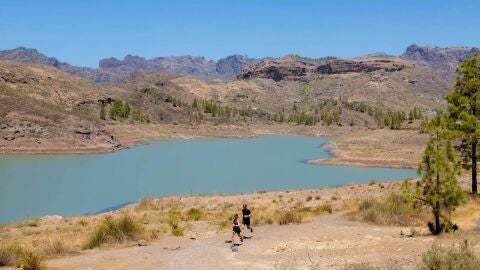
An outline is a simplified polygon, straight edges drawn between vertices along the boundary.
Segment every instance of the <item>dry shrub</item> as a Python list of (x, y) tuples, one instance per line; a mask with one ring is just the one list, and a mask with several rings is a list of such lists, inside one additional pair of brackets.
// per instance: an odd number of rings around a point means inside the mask
[(191, 220), (196, 221), (200, 220), (203, 215), (202, 211), (200, 209), (196, 208), (192, 208), (187, 211), (186, 216), (187, 220)]
[(144, 211), (155, 210), (159, 210), (160, 208), (158, 203), (156, 199), (146, 198), (142, 198), (136, 206), (135, 209), (137, 211)]
[(404, 200), (402, 195), (393, 193), (380, 199), (369, 198), (362, 200), (359, 204), (357, 209), (350, 214), (351, 217), (355, 219), (381, 225), (396, 225), (405, 226), (416, 225), (425, 218), (425, 214), (419, 209), (414, 208)]
[(63, 240), (59, 239), (55, 239), (47, 242), (43, 249), (44, 253), (49, 256), (58, 256), (70, 253), (71, 249), (67, 247)]
[(302, 214), (295, 210), (288, 210), (286, 211), (280, 212), (279, 216), (278, 217), (278, 224), (281, 225), (293, 224), (297, 224), (302, 222)]
[(252, 225), (255, 226), (269, 224), (269, 225), (274, 223), (275, 218), (274, 218), (273, 214), (262, 213), (258, 213), (252, 217)]
[(22, 266), (20, 267), (24, 270), (39, 270), (44, 269), (44, 267), (43, 263), (44, 257), (40, 254), (36, 252), (29, 250), (24, 250), (22, 256), (18, 261), (18, 264)]
[(92, 233), (88, 238), (86, 242), (83, 246), (84, 249), (89, 249), (100, 246), (102, 244), (108, 242), (123, 242), (127, 240), (133, 240), (137, 237), (143, 232), (143, 228), (141, 224), (133, 219), (131, 216), (126, 215), (119, 218), (114, 218), (110, 216), (105, 217), (101, 223)]
[(343, 268), (343, 270), (379, 270), (379, 268), (373, 266), (372, 264), (363, 262), (364, 263), (357, 263), (351, 264)]
[(326, 212), (331, 213), (333, 212), (332, 205), (329, 203), (323, 203), (318, 205), (314, 208), (312, 210), (313, 213), (318, 214), (324, 213)]
[(14, 265), (19, 258), (23, 255), (23, 251), (22, 247), (16, 244), (12, 244), (14, 245), (4, 246), (0, 246), (0, 266), (10, 266)]
[(225, 219), (220, 221), (219, 221), (217, 225), (219, 231), (223, 231), (227, 230), (230, 226), (230, 221), (229, 219)]
[(455, 247), (456, 246), (448, 247), (442, 247), (437, 245), (433, 245), (431, 249), (426, 252), (423, 256), (422, 261), (418, 268), (420, 270), (475, 270), (480, 269), (480, 258), (476, 256), (470, 244), (466, 240), (464, 242)]

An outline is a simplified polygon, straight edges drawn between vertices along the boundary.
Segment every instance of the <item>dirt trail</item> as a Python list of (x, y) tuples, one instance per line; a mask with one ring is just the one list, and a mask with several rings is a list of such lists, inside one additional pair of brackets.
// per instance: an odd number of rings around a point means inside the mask
[(349, 221), (340, 213), (321, 216), (313, 222), (287, 226), (269, 225), (256, 228), (251, 239), (246, 239), (236, 252), (232, 252), (225, 240), (229, 239), (230, 233), (212, 233), (200, 235), (195, 241), (186, 237), (182, 238), (171, 237), (150, 243), (144, 247), (129, 247), (121, 249), (87, 251), (80, 255), (49, 260), (47, 263), (48, 269), (190, 269), (281, 269), (299, 268), (309, 269), (312, 263), (316, 265), (316, 269), (339, 269), (353, 262), (370, 262), (376, 265), (383, 266), (387, 263), (396, 263), (410, 270), (421, 258), (421, 254), (430, 247), (435, 240), (429, 236), (411, 238), (400, 235), (401, 227), (384, 227)]

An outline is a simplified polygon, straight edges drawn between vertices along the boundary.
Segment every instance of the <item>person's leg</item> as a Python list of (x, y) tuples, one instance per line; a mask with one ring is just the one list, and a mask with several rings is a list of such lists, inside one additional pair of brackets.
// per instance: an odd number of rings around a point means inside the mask
[(247, 221), (246, 219), (246, 223), (245, 221), (247, 229), (251, 231), (252, 232), (253, 232), (253, 228), (252, 230), (250, 223), (250, 217)]

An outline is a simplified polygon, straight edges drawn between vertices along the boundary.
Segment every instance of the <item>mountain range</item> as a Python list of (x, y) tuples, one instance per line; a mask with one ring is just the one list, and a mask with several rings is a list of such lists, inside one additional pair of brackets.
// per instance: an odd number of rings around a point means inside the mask
[(151, 59), (147, 59), (138, 56), (128, 55), (121, 60), (112, 57), (100, 60), (98, 68), (80, 67), (72, 65), (68, 63), (59, 61), (54, 57), (47, 56), (39, 52), (35, 49), (31, 49), (23, 47), (19, 47), (11, 50), (0, 51), (0, 60), (21, 61), (19, 62), (42, 64), (54, 67), (80, 77), (96, 82), (104, 83), (109, 82), (118, 82), (123, 80), (127, 77), (136, 72), (149, 73), (163, 71), (172, 74), (194, 76), (206, 80), (218, 79), (227, 80), (235, 78), (244, 66), (255, 63), (261, 60), (238, 54), (225, 57), (217, 61), (209, 60), (204, 57), (194, 56), (176, 56), (158, 57)]
[[(249, 58), (248, 56), (235, 54), (215, 61), (199, 56), (170, 56), (147, 59), (139, 56), (127, 55), (122, 60), (112, 57), (99, 60), (99, 68), (79, 67), (42, 54), (35, 49), (20, 47), (10, 50), (0, 51), (0, 60), (8, 60), (49, 65), (77, 76), (85, 78), (91, 81), (103, 83), (112, 82), (120, 82), (136, 72), (149, 73), (162, 71), (170, 74), (182, 76), (192, 76), (206, 80), (212, 80), (216, 79), (229, 80), (236, 78), (244, 68), (262, 61), (276, 60), (272, 58)], [(474, 47), (458, 47), (446, 48), (425, 46), (412, 44), (398, 57), (434, 71), (445, 78), (453, 78), (456, 67), (465, 58), (480, 50)], [(377, 56), (388, 57), (388, 54), (376, 53), (362, 57), (369, 58)]]

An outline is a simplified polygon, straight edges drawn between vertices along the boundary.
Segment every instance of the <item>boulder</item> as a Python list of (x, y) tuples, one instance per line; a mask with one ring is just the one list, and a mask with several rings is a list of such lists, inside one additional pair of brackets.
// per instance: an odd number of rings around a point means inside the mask
[(137, 244), (139, 246), (147, 246), (147, 244), (148, 244), (146, 240), (142, 239), (138, 241)]

